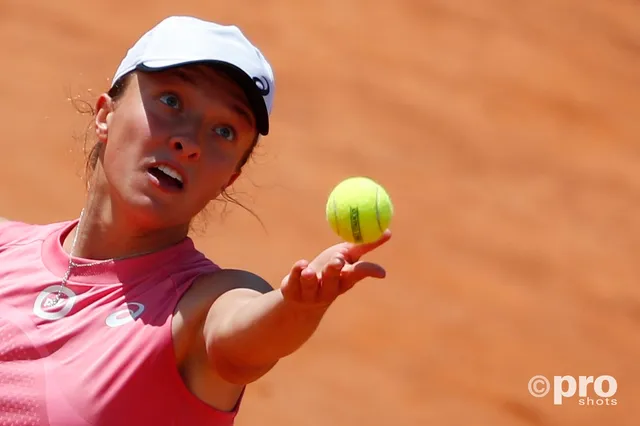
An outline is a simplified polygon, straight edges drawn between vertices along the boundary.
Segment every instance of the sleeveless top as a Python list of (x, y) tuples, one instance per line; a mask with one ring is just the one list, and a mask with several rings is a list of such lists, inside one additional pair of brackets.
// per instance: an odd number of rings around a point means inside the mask
[[(190, 238), (162, 251), (139, 257), (74, 270), (65, 288), (60, 286), (68, 265), (68, 256), (62, 249), (63, 238), (78, 224), (76, 220), (46, 225), (33, 225), (17, 222), (0, 222), (0, 426), (123, 426), (132, 425), (181, 426), (232, 426), (241, 402), (230, 412), (219, 411), (202, 402), (186, 388), (178, 372), (172, 340), (171, 323), (176, 305), (198, 275), (220, 269), (196, 249)], [(55, 304), (55, 297), (62, 287), (62, 300)], [(79, 258), (73, 259), (80, 264), (90, 262)]]

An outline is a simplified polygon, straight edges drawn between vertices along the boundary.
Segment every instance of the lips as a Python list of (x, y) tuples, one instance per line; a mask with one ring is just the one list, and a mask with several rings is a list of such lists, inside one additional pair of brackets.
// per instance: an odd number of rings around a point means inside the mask
[(181, 192), (185, 188), (187, 181), (185, 172), (178, 166), (174, 164), (164, 163), (157, 163), (148, 168), (148, 173), (151, 177), (153, 182), (162, 189), (171, 192)]

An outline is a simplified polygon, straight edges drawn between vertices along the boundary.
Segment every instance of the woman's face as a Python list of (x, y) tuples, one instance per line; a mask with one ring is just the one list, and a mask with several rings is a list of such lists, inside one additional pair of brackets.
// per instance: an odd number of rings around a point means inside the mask
[(186, 224), (238, 177), (242, 159), (253, 147), (257, 134), (255, 119), (243, 90), (227, 76), (208, 66), (186, 66), (153, 73), (137, 73), (132, 75), (125, 93), (115, 102), (106, 95), (101, 96), (97, 106), (96, 129), (99, 140), (105, 143), (101, 163), (112, 204), (122, 206), (131, 214), (141, 217), (152, 226), (175, 226)]

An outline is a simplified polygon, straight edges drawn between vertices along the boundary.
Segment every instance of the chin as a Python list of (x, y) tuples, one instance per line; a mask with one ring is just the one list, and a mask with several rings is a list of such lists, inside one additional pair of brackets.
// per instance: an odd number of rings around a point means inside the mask
[(175, 227), (189, 222), (191, 217), (183, 211), (184, 205), (174, 202), (173, 203), (143, 194), (136, 194), (125, 198), (123, 208), (128, 216), (135, 220), (140, 227), (153, 229)]
[(115, 190), (111, 194), (117, 194), (114, 198), (118, 200), (116, 208), (124, 213), (141, 228), (150, 229), (172, 228), (190, 223), (191, 219), (198, 213), (197, 207), (192, 199), (185, 190), (179, 191), (169, 191), (152, 184), (145, 175), (145, 180), (133, 179), (119, 183), (123, 185), (111, 185)]

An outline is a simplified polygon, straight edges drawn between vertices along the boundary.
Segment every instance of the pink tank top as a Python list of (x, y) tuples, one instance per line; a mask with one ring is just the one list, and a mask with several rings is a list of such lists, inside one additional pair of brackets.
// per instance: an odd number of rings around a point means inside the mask
[[(231, 412), (218, 411), (203, 403), (186, 388), (178, 372), (172, 343), (171, 322), (176, 304), (198, 275), (219, 269), (197, 250), (189, 238), (166, 250), (136, 258), (76, 270), (63, 292), (62, 300), (54, 305), (54, 299), (67, 268), (68, 258), (61, 245), (62, 238), (74, 228), (77, 220), (49, 225), (31, 225), (14, 222), (0, 222), (0, 425), (51, 426), (203, 425), (220, 426), (233, 425), (238, 408)], [(79, 258), (77, 263), (89, 263)]]

